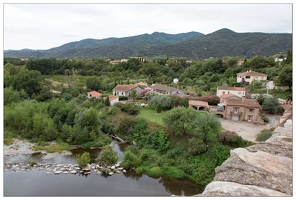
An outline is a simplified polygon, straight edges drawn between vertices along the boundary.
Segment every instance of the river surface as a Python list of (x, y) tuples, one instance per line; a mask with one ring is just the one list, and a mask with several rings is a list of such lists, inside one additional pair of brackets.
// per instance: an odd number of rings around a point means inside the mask
[[(4, 170), (3, 179), (3, 188), (5, 197), (14, 196), (24, 196), (22, 197), (34, 196), (103, 196), (170, 196), (174, 195), (179, 196), (191, 196), (199, 194), (203, 192), (205, 186), (201, 186), (190, 180), (170, 180), (164, 177), (156, 178), (152, 178), (146, 175), (138, 175), (133, 171), (128, 171), (125, 173), (115, 174), (111, 176), (100, 174), (96, 174), (93, 170), (89, 175), (75, 174), (47, 174), (45, 170), (36, 170), (22, 171)], [(81, 154), (85, 151), (89, 152), (91, 157), (91, 162), (95, 162), (95, 158), (99, 155), (101, 149), (87, 149), (79, 148), (71, 151), (73, 155), (60, 156), (50, 159), (43, 160), (40, 155), (30, 155), (4, 156), (4, 163), (17, 163), (33, 159), (39, 163), (76, 164), (76, 155)], [(117, 156), (121, 162), (125, 145), (113, 141), (113, 150), (117, 152)]]

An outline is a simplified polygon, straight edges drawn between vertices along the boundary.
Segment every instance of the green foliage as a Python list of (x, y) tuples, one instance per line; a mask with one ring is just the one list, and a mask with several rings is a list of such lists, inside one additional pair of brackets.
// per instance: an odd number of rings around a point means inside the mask
[(134, 132), (134, 128), (133, 130), (135, 123), (136, 125), (136, 120), (134, 118), (130, 117), (127, 117), (123, 118), (120, 122), (119, 127), (118, 125), (117, 132), (119, 133), (123, 133), (127, 135), (129, 135), (133, 133)]
[(37, 161), (33, 160), (29, 160), (28, 162), (30, 166), (37, 165)]
[(170, 132), (172, 132), (177, 135), (185, 134), (187, 131), (195, 127), (193, 122), (194, 122), (197, 116), (197, 112), (191, 107), (188, 108), (180, 106), (178, 107), (176, 107), (169, 111), (167, 111), (163, 117), (163, 122)]
[(204, 141), (198, 138), (194, 137), (190, 139), (188, 139), (187, 149), (188, 153), (192, 155), (196, 155), (204, 152), (207, 150), (207, 145), (203, 142)]
[(269, 121), (270, 120), (266, 117), (268, 116), (262, 115), (261, 117), (265, 123), (268, 123)]
[(171, 98), (167, 95), (158, 95), (151, 97), (148, 101), (150, 106), (158, 106), (156, 105), (160, 104), (162, 108), (169, 108), (171, 105)]
[(292, 76), (293, 78), (292, 70), (292, 66), (293, 65), (289, 64), (280, 71), (278, 78), (280, 85), (284, 86), (288, 86), (290, 91), (292, 90)]
[(274, 113), (278, 114), (281, 114), (282, 112), (282, 108), (279, 103), (277, 99), (278, 98), (266, 98), (263, 103), (262, 106), (262, 108), (263, 110), (269, 112), (267, 113), (276, 114)]
[(113, 151), (112, 147), (110, 146), (104, 146), (100, 153), (98, 158), (96, 158), (96, 161), (102, 166), (108, 166), (112, 165), (116, 163), (118, 159), (116, 156), (117, 152)]
[(218, 135), (221, 125), (220, 121), (218, 119), (216, 115), (204, 113), (199, 112), (197, 117), (195, 119), (194, 125), (197, 127), (198, 131), (196, 134), (200, 136), (204, 142), (206, 142), (210, 133), (215, 133), (213, 134)]
[(171, 100), (171, 103), (170, 108), (181, 106), (186, 107), (186, 109), (189, 105), (189, 102), (187, 98), (183, 98), (170, 96)]
[(243, 147), (244, 143), (243, 145), (243, 140), (241, 136), (239, 136), (236, 132), (227, 130), (223, 130), (225, 131), (220, 132), (218, 136), (220, 142), (221, 142), (226, 145), (229, 145), (233, 147)]
[(110, 102), (109, 97), (106, 97), (105, 102), (104, 100), (104, 104), (107, 106), (110, 106)]
[(263, 130), (259, 133), (257, 134), (256, 141), (260, 142), (265, 141), (271, 137), (273, 132), (270, 130), (265, 129)]
[(78, 165), (81, 167), (83, 167), (87, 165), (87, 163), (88, 165), (91, 159), (90, 158), (90, 153), (88, 152), (84, 152), (82, 155), (78, 156), (77, 161)]
[(157, 113), (161, 113), (162, 109), (162, 106), (159, 102), (156, 106), (156, 109)]
[(121, 166), (127, 169), (137, 168), (141, 163), (141, 161), (139, 157), (135, 154), (128, 150), (127, 149), (124, 153), (123, 160), (121, 164)]
[(140, 111), (140, 107), (136, 105), (135, 104), (135, 103), (130, 102), (126, 102), (126, 103), (121, 105), (120, 108), (121, 110), (128, 113), (132, 115), (137, 115)]
[(157, 130), (153, 132), (152, 132), (150, 137), (149, 137), (147, 142), (152, 148), (157, 149), (161, 152), (165, 152), (170, 147), (170, 143), (168, 139), (168, 135), (162, 130)]

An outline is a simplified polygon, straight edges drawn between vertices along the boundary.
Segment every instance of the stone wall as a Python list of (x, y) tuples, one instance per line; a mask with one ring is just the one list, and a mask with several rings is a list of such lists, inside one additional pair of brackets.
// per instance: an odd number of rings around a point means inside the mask
[(211, 183), (207, 185), (203, 193), (197, 196), (293, 196), (292, 187), (292, 147), (292, 120), (287, 118), (283, 127), (279, 126), (273, 131), (273, 135), (269, 139), (265, 141), (246, 148), (238, 148), (231, 151), (231, 156), (220, 166), (215, 169), (216, 174), (214, 179)]

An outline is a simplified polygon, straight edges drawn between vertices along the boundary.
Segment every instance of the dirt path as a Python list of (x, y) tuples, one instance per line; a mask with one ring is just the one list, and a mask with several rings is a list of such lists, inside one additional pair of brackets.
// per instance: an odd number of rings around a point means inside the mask
[(255, 142), (257, 134), (261, 132), (262, 130), (267, 129), (274, 127), (276, 127), (280, 120), (280, 115), (265, 115), (268, 117), (269, 121), (270, 122), (264, 125), (258, 125), (244, 121), (237, 121), (221, 119), (220, 120), (222, 127), (227, 130), (231, 130), (237, 132), (243, 139)]

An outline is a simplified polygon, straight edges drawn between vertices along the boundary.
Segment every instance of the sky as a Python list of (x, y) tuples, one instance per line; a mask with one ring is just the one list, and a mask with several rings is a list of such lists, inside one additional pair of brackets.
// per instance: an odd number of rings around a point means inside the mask
[(69, 3), (53, 3), (49, 4), (27, 3), (23, 4), (19, 3), (9, 3), (9, 1), (3, 4), (3, 46), (4, 50), (12, 49), (17, 50), (28, 48), (29, 49), (48, 49), (60, 46), (64, 44), (89, 38), (96, 39), (103, 39), (111, 37), (115, 37), (119, 38), (156, 32), (163, 32), (171, 34), (175, 34), (189, 32), (193, 31), (205, 34), (209, 34), (223, 28), (227, 28), (239, 33), (248, 32), (279, 33), (292, 33), (292, 26), (293, 18), (292, 3), (241, 3), (237, 4), (231, 3), (197, 3), (190, 1), (186, 3), (175, 2), (151, 3), (92, 3), (84, 4), (79, 2)]

